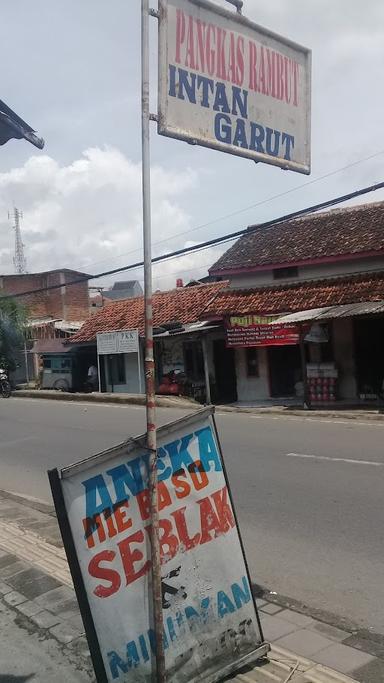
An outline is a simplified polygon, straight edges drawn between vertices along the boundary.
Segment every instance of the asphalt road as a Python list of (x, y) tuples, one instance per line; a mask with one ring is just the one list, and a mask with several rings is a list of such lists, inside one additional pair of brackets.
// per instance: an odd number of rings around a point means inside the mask
[[(384, 634), (384, 547), (383, 518), (384, 470), (383, 427), (380, 423), (322, 420), (227, 413), (218, 416), (218, 425), (229, 476), (252, 575), (254, 581), (276, 592), (303, 602), (314, 608), (326, 610), (353, 621), (362, 627)], [(126, 437), (144, 431), (144, 408), (134, 406), (92, 405), (32, 399), (12, 399), (0, 401), (0, 488), (51, 501), (46, 472), (48, 468), (68, 464), (119, 442)], [(180, 410), (159, 409), (159, 422), (163, 423), (183, 415)]]

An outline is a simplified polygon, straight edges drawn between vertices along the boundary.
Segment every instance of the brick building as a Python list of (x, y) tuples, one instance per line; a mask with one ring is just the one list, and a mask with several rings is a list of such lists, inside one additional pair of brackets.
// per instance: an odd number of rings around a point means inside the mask
[[(0, 291), (6, 295), (19, 295), (25, 292), (33, 292), (18, 298), (26, 306), (28, 321), (28, 335), (29, 341), (24, 351), (20, 352), (19, 367), (12, 377), (13, 383), (22, 383), (37, 375), (38, 367), (38, 356), (44, 352), (48, 339), (51, 351), (55, 348), (60, 353), (63, 339), (67, 338), (79, 329), (84, 321), (89, 317), (90, 304), (87, 274), (69, 269), (59, 269), (37, 273), (0, 275)], [(69, 283), (80, 279), (84, 280), (73, 285)], [(48, 288), (61, 285), (53, 290)]]
[[(89, 316), (89, 296), (87, 275), (83, 273), (69, 269), (59, 269), (38, 273), (0, 275), (0, 289), (3, 293), (12, 295), (35, 290), (43, 290), (20, 298), (28, 309), (28, 316), (31, 321), (43, 319), (70, 321), (83, 321)], [(83, 282), (68, 286), (72, 281), (84, 278)], [(44, 289), (56, 285), (61, 285), (58, 289)]]

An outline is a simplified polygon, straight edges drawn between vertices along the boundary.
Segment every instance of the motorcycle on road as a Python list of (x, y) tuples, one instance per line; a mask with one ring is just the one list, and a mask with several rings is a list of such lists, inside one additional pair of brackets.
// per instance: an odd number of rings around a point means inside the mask
[(7, 373), (4, 369), (0, 368), (0, 392), (1, 396), (5, 398), (9, 398), (11, 395), (11, 385), (8, 379)]

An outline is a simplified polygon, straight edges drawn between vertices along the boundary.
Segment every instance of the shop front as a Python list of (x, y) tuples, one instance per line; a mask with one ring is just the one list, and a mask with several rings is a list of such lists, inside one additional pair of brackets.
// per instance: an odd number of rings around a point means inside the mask
[(300, 384), (302, 380), (302, 369), (300, 349), (300, 330), (296, 324), (280, 325), (278, 321), (278, 316), (270, 315), (249, 314), (245, 315), (230, 316), (225, 319), (226, 343), (228, 349), (234, 350), (237, 385), (237, 400), (241, 402), (264, 401), (273, 398), (291, 398), (300, 393)]
[[(203, 322), (180, 325), (172, 324), (172, 329), (165, 329), (154, 336), (155, 344), (155, 357), (157, 392), (161, 395), (181, 395), (188, 396), (201, 403), (221, 402), (225, 401), (229, 383), (225, 381), (224, 374), (228, 379), (228, 364), (226, 371), (221, 354), (222, 349), (226, 350), (223, 330), (220, 326), (207, 324)], [(233, 383), (235, 383), (235, 372), (233, 367)]]
[(337, 401), (341, 403), (360, 404), (377, 403), (383, 392), (384, 370), (384, 359), (382, 351), (384, 347), (384, 301), (340, 305), (295, 313), (282, 318), (283, 323), (303, 324), (310, 325), (312, 330), (321, 330), (328, 343), (308, 344), (308, 359), (306, 377), (310, 405)]

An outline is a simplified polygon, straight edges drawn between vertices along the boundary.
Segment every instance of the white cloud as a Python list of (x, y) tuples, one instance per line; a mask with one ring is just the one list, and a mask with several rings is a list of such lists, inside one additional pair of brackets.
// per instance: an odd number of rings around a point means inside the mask
[[(3, 273), (12, 272), (13, 236), (10, 223), (6, 222), (7, 211), (14, 204), (24, 212), (22, 227), (29, 272), (61, 267), (70, 267), (94, 273), (114, 268), (127, 263), (141, 260), (142, 230), (141, 205), (141, 165), (131, 161), (115, 148), (106, 147), (86, 149), (81, 157), (70, 164), (61, 166), (49, 156), (33, 156), (22, 166), (0, 174), (0, 214), (3, 218), (0, 236), (0, 268)], [(181, 206), (187, 192), (197, 186), (198, 173), (187, 168), (183, 172), (166, 169), (162, 166), (154, 166), (152, 173), (152, 227), (155, 255), (187, 245), (188, 233), (192, 227), (190, 217)], [(197, 253), (155, 268), (154, 273), (157, 278), (155, 285), (163, 289), (174, 285), (176, 272), (183, 271), (197, 277), (206, 274), (207, 268), (217, 255), (206, 253), (203, 257)], [(132, 272), (115, 276), (120, 279), (131, 278)], [(185, 236), (173, 237), (182, 232)]]

